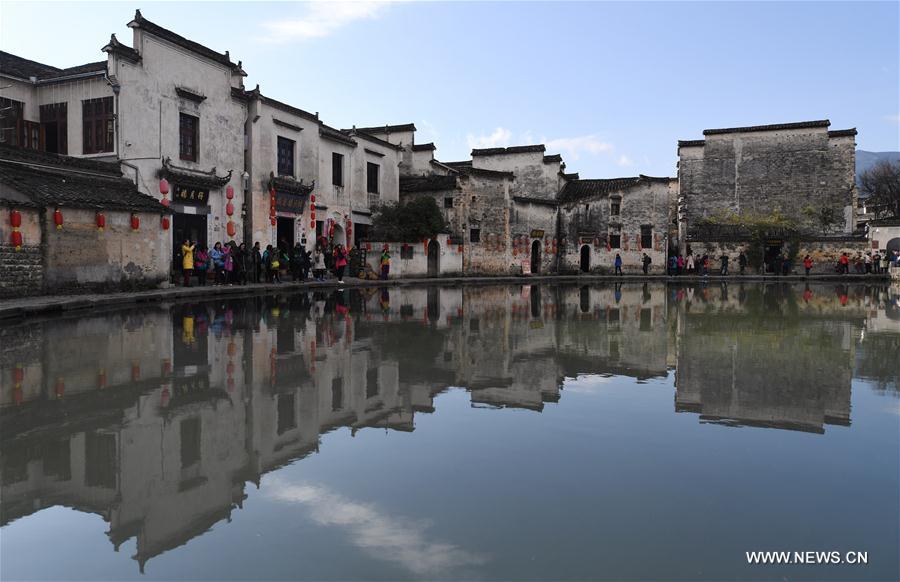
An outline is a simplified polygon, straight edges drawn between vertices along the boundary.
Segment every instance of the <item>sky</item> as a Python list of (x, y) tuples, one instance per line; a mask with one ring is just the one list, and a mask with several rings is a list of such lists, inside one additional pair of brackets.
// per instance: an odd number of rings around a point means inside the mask
[(329, 125), (343, 128), (415, 122), (417, 143), (436, 142), (436, 158), (443, 161), (467, 159), (472, 148), (544, 143), (548, 153), (562, 153), (568, 172), (579, 172), (583, 179), (643, 175), (675, 176), (678, 139), (700, 139), (704, 129), (830, 118), (833, 129), (856, 127), (858, 148), (873, 151), (900, 151), (900, 2), (418, 2), (57, 2), (0, 2), (0, 49), (53, 66), (66, 67), (104, 59), (101, 49), (112, 33), (130, 45), (131, 32), (126, 25), (139, 7), (145, 18), (243, 62), (248, 89), (259, 83), (263, 94), (316, 113)]

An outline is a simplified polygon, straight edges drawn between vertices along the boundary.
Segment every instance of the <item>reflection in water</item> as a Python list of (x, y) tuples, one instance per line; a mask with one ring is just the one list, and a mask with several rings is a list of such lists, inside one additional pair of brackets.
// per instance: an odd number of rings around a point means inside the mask
[[(115, 548), (135, 537), (139, 565), (198, 536), (242, 506), (247, 482), (259, 485), (261, 476), (319, 450), (321, 435), (341, 427), (413, 431), (415, 414), (435, 412), (434, 397), (454, 385), (468, 389), (472, 406), (540, 410), (560, 400), (563, 389), (584, 390), (582, 378), (624, 376), (640, 382), (674, 376), (675, 412), (698, 414), (701, 422), (732, 426), (755, 426), (823, 433), (826, 425), (851, 425), (851, 378), (865, 378), (878, 390), (897, 396), (900, 310), (897, 291), (875, 286), (704, 285), (695, 286), (616, 285), (596, 287), (538, 286), (383, 289), (313, 293), (170, 306), (23, 323), (0, 328), (0, 436), (0, 526), (57, 504), (99, 514), (109, 523), (108, 537)], [(426, 522), (395, 516), (314, 484), (283, 482), (275, 476), (266, 493), (272, 499), (308, 506), (313, 521), (343, 530), (356, 546), (421, 576), (482, 564), (488, 558), (456, 541), (429, 541)]]

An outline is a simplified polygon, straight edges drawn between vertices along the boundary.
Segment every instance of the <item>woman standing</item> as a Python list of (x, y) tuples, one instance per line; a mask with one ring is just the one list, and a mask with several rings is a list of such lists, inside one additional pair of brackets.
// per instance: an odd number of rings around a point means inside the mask
[(324, 281), (324, 276), (326, 267), (325, 264), (324, 255), (318, 245), (315, 250), (313, 261), (313, 272), (315, 280), (320, 281)]
[(391, 256), (389, 252), (389, 246), (385, 244), (380, 258), (381, 274), (380, 278), (383, 280), (387, 280), (388, 278), (390, 267), (390, 262)]
[(205, 246), (201, 246), (197, 252), (195, 258), (195, 268), (198, 278), (198, 284), (201, 286), (205, 286), (209, 264), (209, 255)]
[(193, 253), (195, 247), (188, 238), (184, 242), (181, 248), (183, 260), (182, 259), (183, 281), (185, 287), (191, 287), (190, 280), (194, 266)]
[(342, 244), (339, 243), (334, 250), (335, 268), (336, 275), (338, 279), (338, 283), (343, 283), (343, 276), (347, 263), (347, 254)]
[(217, 286), (224, 280), (224, 270), (225, 262), (224, 253), (220, 242), (216, 242), (213, 249), (210, 252), (210, 258), (214, 267), (215, 275), (214, 281)]
[(234, 258), (234, 243), (232, 242), (226, 244), (223, 251), (224, 257), (224, 261), (225, 283), (229, 285), (233, 284)]
[(806, 276), (808, 277), (810, 273), (813, 263), (812, 259), (811, 259), (810, 255), (806, 255), (803, 261), (803, 264), (805, 271)]

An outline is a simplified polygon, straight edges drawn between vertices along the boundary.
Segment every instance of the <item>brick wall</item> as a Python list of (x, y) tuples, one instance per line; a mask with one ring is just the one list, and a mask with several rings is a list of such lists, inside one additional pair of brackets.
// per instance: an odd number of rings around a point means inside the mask
[(17, 252), (13, 246), (7, 244), (0, 244), (0, 297), (24, 297), (42, 292), (43, 273), (41, 247), (37, 245), (24, 246)]

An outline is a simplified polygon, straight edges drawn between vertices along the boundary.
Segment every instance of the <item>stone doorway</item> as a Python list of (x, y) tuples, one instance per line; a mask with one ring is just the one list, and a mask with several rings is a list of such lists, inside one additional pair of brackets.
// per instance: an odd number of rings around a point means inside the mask
[(775, 269), (775, 258), (782, 253), (783, 241), (779, 240), (768, 240), (765, 245), (764, 258), (764, 267), (766, 273), (773, 273)]
[(531, 252), (531, 272), (535, 275), (540, 274), (541, 258), (541, 245), (540, 241), (536, 240), (532, 243)]
[(580, 271), (586, 273), (590, 271), (590, 245), (583, 245), (580, 250)]
[(429, 277), (437, 277), (440, 271), (439, 267), (440, 253), (440, 244), (435, 239), (428, 242), (427, 253), (427, 273)]

